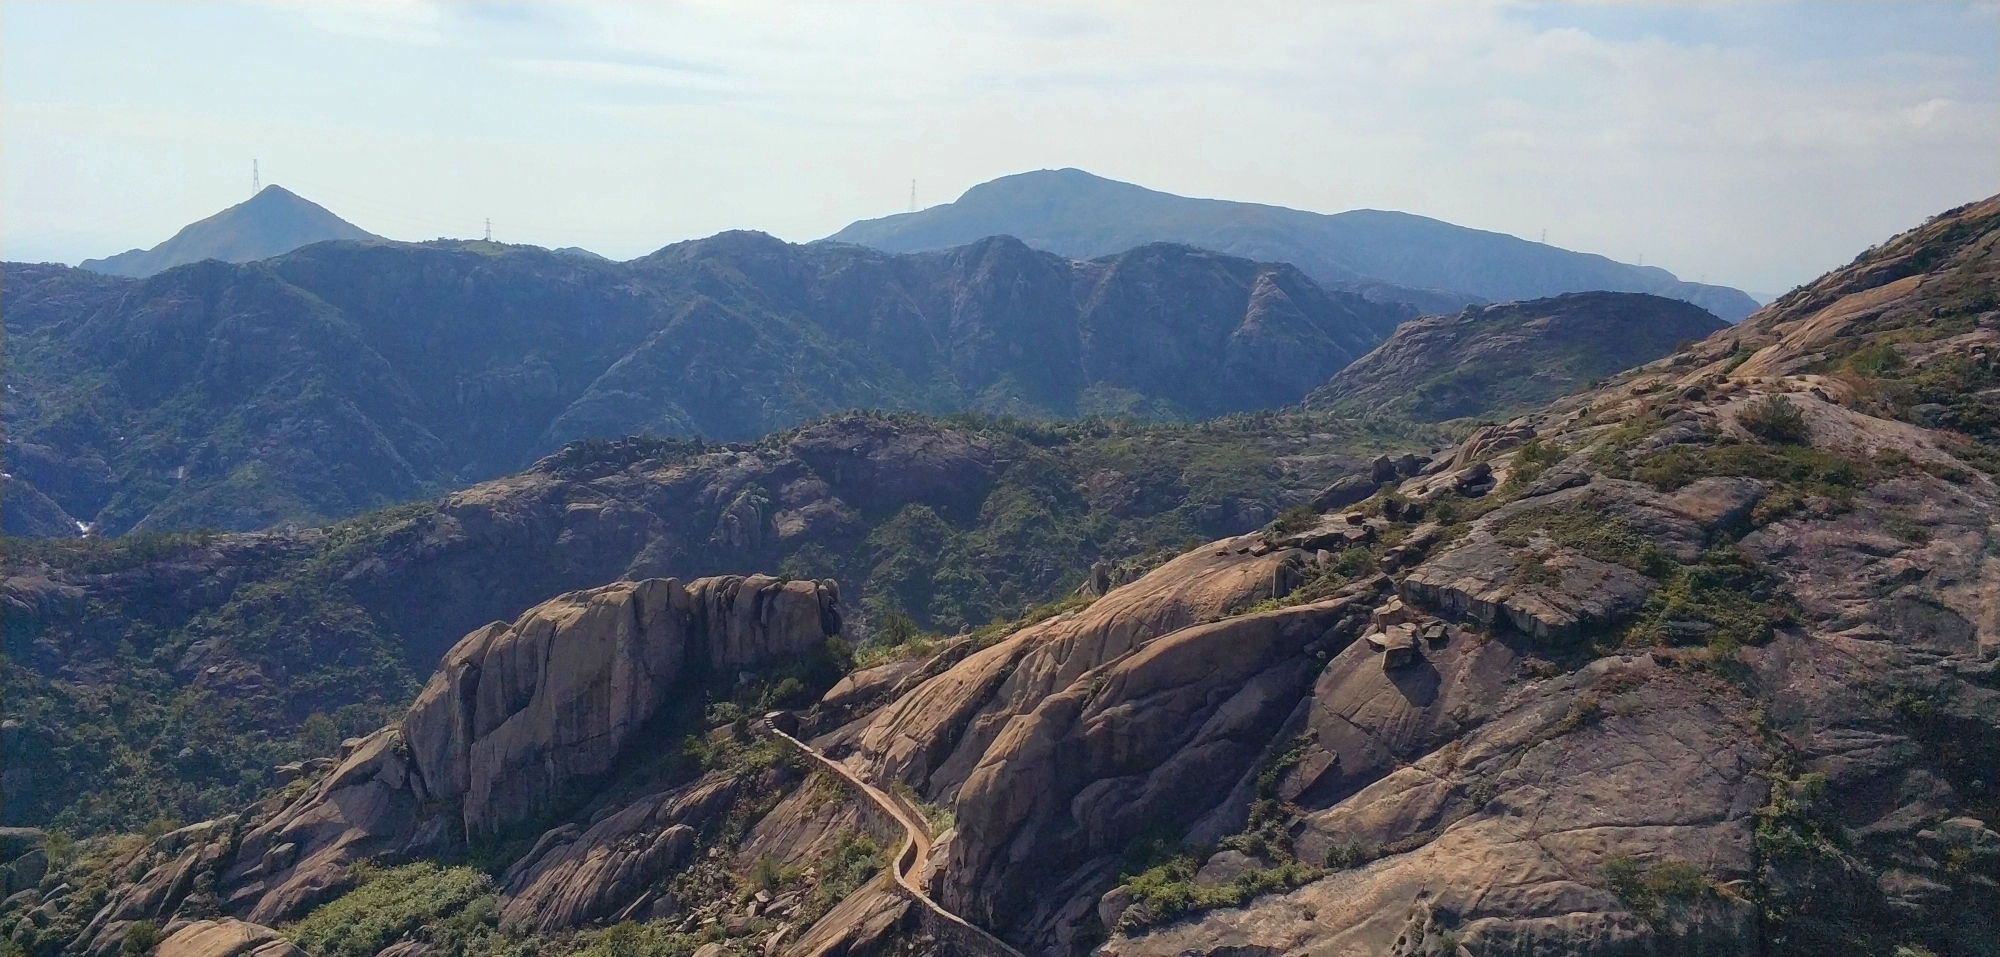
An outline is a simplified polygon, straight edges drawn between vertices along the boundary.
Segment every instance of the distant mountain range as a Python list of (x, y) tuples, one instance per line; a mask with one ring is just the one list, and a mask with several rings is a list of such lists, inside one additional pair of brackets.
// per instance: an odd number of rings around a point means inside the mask
[(1018, 173), (972, 187), (953, 203), (851, 224), (828, 238), (898, 253), (948, 247), (996, 234), (1012, 235), (1034, 247), (1077, 258), (1096, 257), (1151, 242), (1181, 243), (1262, 261), (1289, 261), (1329, 288), (1350, 286), (1373, 297), (1411, 301), (1426, 313), (1450, 311), (1472, 302), (1530, 299), (1586, 290), (1644, 292), (1691, 302), (1733, 323), (1754, 311), (1759, 303), (1738, 289), (1681, 281), (1672, 273), (1399, 212), (1362, 209), (1329, 215), (1266, 205), (1179, 196), (1107, 179), (1074, 168)]
[(83, 261), (80, 268), (111, 275), (143, 278), (180, 265), (202, 261), (249, 262), (280, 255), (313, 243), (334, 240), (363, 240), (379, 238), (345, 221), (328, 210), (277, 185), (269, 185), (244, 202), (180, 229), (173, 237), (147, 250), (135, 249), (106, 258)]
[(134, 281), (53, 265), (7, 264), (3, 274), (9, 398), (4, 410), (8, 472), (104, 533), (202, 526), (238, 529), (337, 516), (433, 494), (521, 468), (572, 440), (634, 433), (744, 440), (836, 410), (859, 408), (1067, 417), (1099, 413), (1182, 420), (1291, 405), (1390, 333), (1412, 310), (1323, 289), (1296, 268), (1159, 243), (1084, 262), (1038, 251), (1004, 236), (934, 253), (895, 255), (844, 244), (791, 245), (760, 233), (733, 232), (671, 246), (628, 263), (484, 242), (321, 243), (251, 265), (203, 262)]
[(1592, 382), (1667, 355), (1686, 343), (1699, 340), (1727, 327), (1720, 319), (1691, 303), (1640, 293), (1586, 292), (1528, 301), (1467, 308), (1455, 315), (1424, 317), (1406, 322), (1372, 352), (1346, 367), (1308, 397), (1306, 407), (1351, 413), (1386, 413), (1428, 422), (1536, 408)]

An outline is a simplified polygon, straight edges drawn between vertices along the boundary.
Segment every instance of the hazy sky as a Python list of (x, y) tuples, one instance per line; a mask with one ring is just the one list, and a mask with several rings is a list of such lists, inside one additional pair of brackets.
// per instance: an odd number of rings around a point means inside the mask
[(800, 242), (907, 206), (912, 178), (922, 206), (946, 202), (974, 183), (1024, 169), (1071, 166), (1173, 192), (1334, 211), (1365, 206), (1404, 210), (1648, 264), (1762, 293), (1780, 292), (1939, 210), (2000, 191), (2000, 3), (1687, 5), (1450, 3), (754, 3), (717, 1), (623, 5), (498, 3), (6, 3), (0, 13), (0, 253), (10, 260), (76, 260), (160, 242), (180, 226), (248, 196), (251, 166), (365, 228), (400, 239), (477, 235), (489, 216), (498, 240), (587, 247), (620, 259), (728, 228), (758, 228)]

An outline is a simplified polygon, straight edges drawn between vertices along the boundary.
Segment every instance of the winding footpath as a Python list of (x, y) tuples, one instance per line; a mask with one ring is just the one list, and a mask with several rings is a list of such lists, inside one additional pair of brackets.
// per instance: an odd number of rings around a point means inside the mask
[(930, 854), (932, 843), (927, 824), (919, 814), (901, 801), (857, 776), (848, 768), (767, 721), (767, 730), (792, 746), (856, 789), (900, 824), (905, 832), (905, 841), (892, 866), (892, 875), (896, 883), (938, 920), (988, 949), (994, 954), (1009, 957), (1027, 957), (1022, 952), (942, 906), (931, 897), (920, 882), (919, 869)]

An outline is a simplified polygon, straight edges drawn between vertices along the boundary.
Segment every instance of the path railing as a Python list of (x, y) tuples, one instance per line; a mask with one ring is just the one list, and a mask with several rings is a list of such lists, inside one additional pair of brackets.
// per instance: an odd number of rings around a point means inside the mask
[(855, 789), (899, 824), (905, 832), (905, 840), (892, 865), (894, 883), (919, 906), (933, 935), (958, 942), (961, 953), (990, 955), (994, 957), (1027, 957), (1022, 952), (936, 902), (922, 884), (920, 870), (932, 847), (928, 826), (921, 816), (891, 795), (862, 779), (848, 768), (783, 730), (776, 715), (770, 715), (763, 723), (768, 731), (826, 769), (837, 778)]

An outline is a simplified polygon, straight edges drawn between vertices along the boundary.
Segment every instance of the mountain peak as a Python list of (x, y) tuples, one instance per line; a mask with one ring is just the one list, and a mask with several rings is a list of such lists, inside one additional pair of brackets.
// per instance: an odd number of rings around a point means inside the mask
[(1536, 299), (1571, 292), (1602, 290), (1650, 293), (1694, 303), (1726, 319), (1741, 319), (1756, 308), (1756, 301), (1735, 289), (1679, 281), (1672, 273), (1401, 212), (1368, 209), (1326, 214), (1261, 204), (1178, 196), (1069, 167), (1016, 173), (973, 186), (953, 202), (918, 211), (853, 223), (828, 238), (896, 253), (953, 247), (993, 234), (1013, 235), (1035, 248), (1077, 259), (1098, 258), (1151, 242), (1182, 243), (1255, 260), (1292, 263), (1323, 285), (1370, 284), (1389, 297), (1430, 307), (1442, 298), (1464, 301)]
[(364, 240), (380, 238), (349, 223), (319, 205), (277, 184), (270, 184), (245, 201), (185, 227), (168, 240), (147, 250), (134, 249), (114, 256), (81, 262), (81, 268), (112, 275), (146, 277), (179, 265), (211, 259), (233, 262), (247, 262), (276, 256), (309, 244), (333, 240)]

